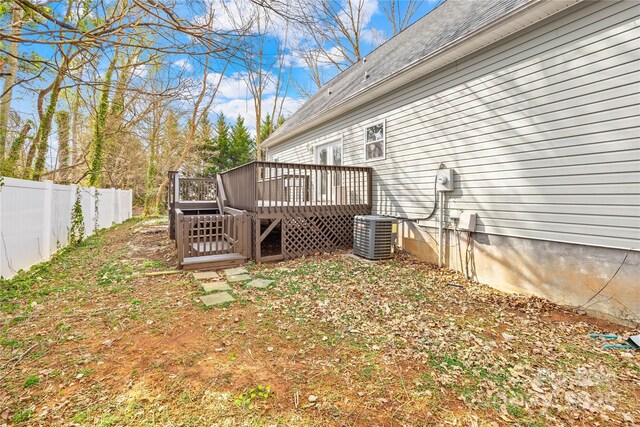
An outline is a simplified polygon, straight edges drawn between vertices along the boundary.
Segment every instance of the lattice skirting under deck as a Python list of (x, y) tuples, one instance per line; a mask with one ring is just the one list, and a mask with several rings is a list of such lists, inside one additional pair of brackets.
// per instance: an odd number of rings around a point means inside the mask
[(328, 215), (305, 217), (299, 216), (285, 217), (282, 221), (283, 244), (282, 254), (285, 259), (291, 259), (306, 255), (307, 256), (320, 252), (329, 252), (336, 249), (351, 247), (353, 242), (353, 215), (326, 214)]

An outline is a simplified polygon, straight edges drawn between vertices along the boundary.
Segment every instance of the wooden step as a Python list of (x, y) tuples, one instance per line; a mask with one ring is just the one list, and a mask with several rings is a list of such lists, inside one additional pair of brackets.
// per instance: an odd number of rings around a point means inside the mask
[(183, 262), (182, 266), (184, 270), (207, 270), (232, 268), (246, 263), (246, 257), (237, 253), (232, 253), (228, 254), (222, 254), (191, 257), (186, 257)]

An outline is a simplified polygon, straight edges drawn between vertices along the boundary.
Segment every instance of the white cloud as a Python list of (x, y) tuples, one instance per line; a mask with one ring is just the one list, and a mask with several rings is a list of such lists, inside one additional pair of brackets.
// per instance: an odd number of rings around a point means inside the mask
[[(232, 123), (239, 114), (245, 119), (245, 124), (252, 135), (255, 135), (255, 113), (253, 99), (230, 99), (228, 100), (220, 100), (220, 102), (214, 102), (212, 110), (215, 114), (223, 113)], [(304, 99), (300, 98), (286, 98), (283, 104), (282, 112), (286, 118), (295, 112), (304, 102)], [(263, 120), (267, 113), (271, 112), (276, 101), (275, 96), (268, 96), (263, 99), (262, 106), (262, 110)], [(276, 102), (280, 103), (280, 99)]]
[(135, 77), (139, 78), (143, 78), (147, 76), (148, 74), (148, 69), (146, 65), (137, 65), (133, 67), (132, 71), (132, 75)]
[(386, 38), (384, 32), (376, 28), (365, 28), (362, 33), (362, 40), (367, 42), (374, 46), (378, 46), (386, 41)]
[[(228, 99), (249, 98), (252, 96), (248, 84), (248, 73), (243, 71), (223, 76), (221, 82), (220, 79), (221, 74), (217, 73), (212, 73), (207, 76), (207, 81), (213, 88), (220, 80), (220, 83), (216, 96)], [(271, 73), (266, 73), (263, 91), (263, 96), (276, 94), (276, 77)]]
[(311, 63), (317, 63), (321, 67), (327, 67), (335, 65), (333, 61), (337, 63), (343, 63), (345, 59), (341, 50), (337, 47), (332, 47), (323, 50), (316, 48), (302, 48), (297, 52), (283, 55), (284, 63), (285, 68), (286, 67), (308, 68), (308, 65), (304, 58), (309, 58)]
[(175, 61), (174, 61), (173, 65), (183, 70), (187, 71), (191, 71), (193, 68), (192, 64), (186, 59), (179, 59)]

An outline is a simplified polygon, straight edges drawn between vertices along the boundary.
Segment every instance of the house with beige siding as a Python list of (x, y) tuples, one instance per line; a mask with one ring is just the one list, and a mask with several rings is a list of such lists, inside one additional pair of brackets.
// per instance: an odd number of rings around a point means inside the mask
[[(465, 272), (472, 278), (503, 290), (531, 294), (627, 322), (640, 322), (640, 2), (632, 1), (518, 0), (448, 0), (322, 87), (264, 143), (270, 161), (371, 167), (372, 171), (372, 212), (400, 218), (399, 246), (419, 258)], [(453, 192), (435, 193), (437, 171), (452, 169)], [(460, 229), (460, 216), (476, 218), (472, 233)], [(439, 240), (440, 215), (431, 214), (441, 193), (443, 238)]]

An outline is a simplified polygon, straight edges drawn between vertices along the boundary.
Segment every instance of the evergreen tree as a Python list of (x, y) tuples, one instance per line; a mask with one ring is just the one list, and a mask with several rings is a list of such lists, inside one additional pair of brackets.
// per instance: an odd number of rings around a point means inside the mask
[(269, 114), (267, 114), (260, 129), (260, 141), (264, 142), (267, 138), (273, 131), (274, 127), (273, 123)]
[(229, 169), (230, 162), (229, 157), (231, 142), (229, 134), (229, 127), (223, 113), (221, 113), (218, 118), (216, 125), (215, 136), (211, 138), (203, 144), (202, 152), (205, 164), (205, 174), (212, 177), (219, 173)]
[(254, 143), (244, 123), (244, 120), (242, 116), (238, 115), (236, 121), (231, 130), (231, 143), (228, 158), (230, 167), (235, 167), (250, 162), (252, 159), (252, 147)]
[(200, 123), (197, 135), (198, 141), (197, 141), (199, 146), (204, 146), (207, 142), (211, 140), (213, 134), (213, 130), (211, 122), (208, 115), (204, 115)]

